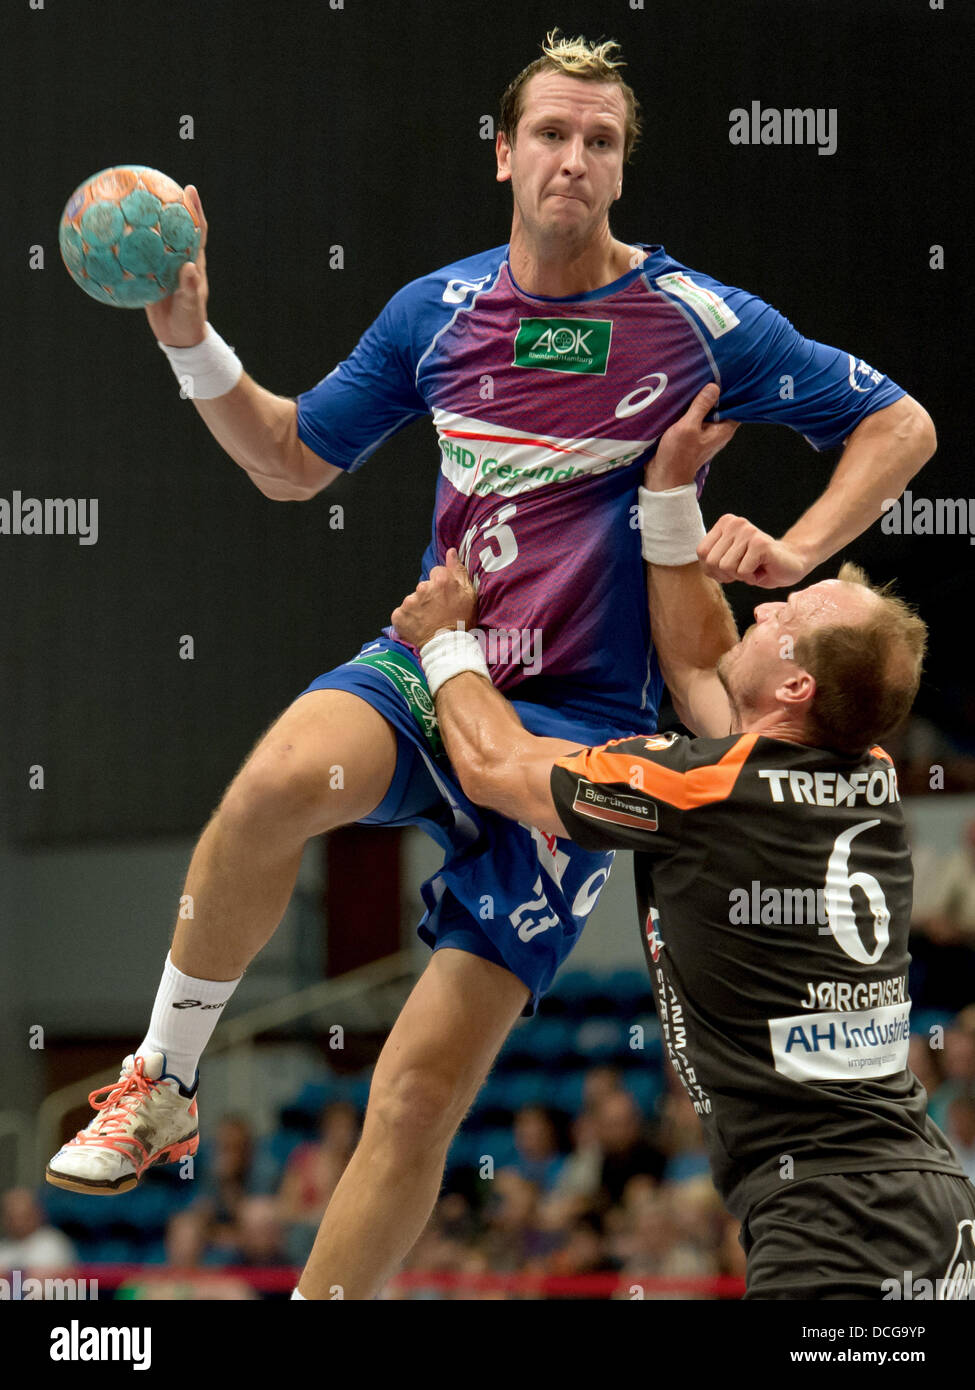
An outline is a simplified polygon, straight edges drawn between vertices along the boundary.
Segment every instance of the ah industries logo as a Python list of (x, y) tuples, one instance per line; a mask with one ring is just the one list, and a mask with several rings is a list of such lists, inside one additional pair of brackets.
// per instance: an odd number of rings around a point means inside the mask
[(529, 318), (520, 320), (514, 346), (513, 366), (563, 372), (606, 375), (613, 321), (585, 319)]

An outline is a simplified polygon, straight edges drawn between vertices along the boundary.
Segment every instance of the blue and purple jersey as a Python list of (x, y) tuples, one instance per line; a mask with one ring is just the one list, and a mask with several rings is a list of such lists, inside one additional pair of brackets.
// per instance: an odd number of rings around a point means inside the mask
[[(332, 464), (352, 472), (401, 427), (432, 414), (441, 452), (432, 539), (423, 560), (423, 576), (457, 546), (478, 588), (478, 618), (493, 680), (512, 697), (532, 731), (555, 735), (581, 725), (598, 738), (653, 731), (662, 683), (652, 647), (636, 503), (644, 466), (662, 435), (709, 381), (721, 388), (715, 419), (790, 424), (819, 451), (840, 444), (864, 417), (903, 396), (902, 389), (854, 355), (805, 339), (768, 303), (673, 261), (660, 245), (640, 245), (647, 258), (621, 278), (595, 291), (557, 299), (528, 294), (513, 281), (506, 245), (453, 264), (408, 284), (392, 298), (349, 357), (297, 401), (298, 432), (305, 445)], [(537, 707), (537, 718), (525, 718), (525, 705)]]

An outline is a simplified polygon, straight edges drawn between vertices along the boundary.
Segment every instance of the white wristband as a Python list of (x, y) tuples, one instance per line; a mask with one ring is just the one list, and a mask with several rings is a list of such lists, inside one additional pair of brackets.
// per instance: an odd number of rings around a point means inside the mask
[(488, 667), (480, 644), (473, 633), (459, 629), (439, 632), (420, 649), (420, 658), (432, 699), (446, 681), (463, 672), (470, 671), (490, 679)]
[(643, 487), (639, 487), (639, 509), (640, 513), (643, 557), (647, 562), (667, 566), (679, 566), (693, 563), (697, 558), (697, 546), (706, 534), (697, 498), (696, 486), (692, 484), (654, 493)]
[(158, 346), (164, 351), (180, 383), (182, 395), (186, 398), (203, 400), (217, 398), (229, 392), (238, 382), (243, 372), (242, 362), (208, 322), (204, 338), (199, 344), (187, 348), (173, 347), (160, 342)]

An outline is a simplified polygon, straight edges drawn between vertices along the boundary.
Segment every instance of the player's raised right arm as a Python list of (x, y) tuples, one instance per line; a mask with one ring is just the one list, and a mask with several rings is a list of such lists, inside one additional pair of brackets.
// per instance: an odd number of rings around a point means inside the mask
[[(194, 406), (216, 440), (265, 495), (274, 500), (304, 500), (318, 493), (343, 471), (320, 458), (298, 438), (296, 401), (268, 392), (245, 373), (229, 391), (208, 400), (193, 396)], [(177, 291), (145, 309), (151, 328), (159, 342), (174, 348), (192, 348), (201, 343), (206, 335), (208, 286), (205, 252), (207, 225), (197, 188), (189, 184), (185, 191), (195, 204), (202, 228), (200, 249), (196, 261), (183, 266)]]
[(679, 718), (695, 734), (721, 737), (731, 729), (731, 708), (715, 667), (722, 655), (739, 641), (734, 616), (718, 583), (706, 577), (699, 560), (693, 557), (693, 542), (686, 546), (667, 533), (670, 527), (682, 524), (687, 506), (692, 507), (701, 527), (692, 484), (698, 469), (728, 443), (738, 426), (732, 421), (709, 425), (705, 419), (718, 402), (719, 388), (713, 383), (700, 392), (683, 416), (667, 429), (646, 469), (642, 505), (652, 515), (643, 517), (645, 558), (657, 557), (647, 565), (651, 635), (663, 675)]

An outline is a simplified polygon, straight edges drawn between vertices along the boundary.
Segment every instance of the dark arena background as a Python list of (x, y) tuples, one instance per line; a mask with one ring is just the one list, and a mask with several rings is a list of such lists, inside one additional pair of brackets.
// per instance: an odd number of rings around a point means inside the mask
[[(439, 266), (508, 241), (512, 193), (494, 180), (498, 96), (552, 28), (620, 41), (646, 126), (611, 224), (620, 239), (661, 243), (679, 260), (768, 300), (808, 336), (850, 351), (896, 380), (932, 414), (940, 447), (910, 488), (955, 519), (950, 534), (876, 524), (842, 552), (916, 604), (930, 627), (931, 652), (914, 713), (889, 746), (898, 768), (916, 863), (911, 1064), (930, 1092), (932, 1111), (975, 1177), (975, 737), (971, 621), (975, 503), (969, 430), (972, 9), (961, 0), (606, 0), (497, 4), (458, 0), (254, 0), (161, 6), (140, 0), (4, 0), (2, 25), (3, 301), (0, 497), (96, 499), (98, 536), (0, 534), (0, 1058), (0, 1278), (33, 1232), (51, 1230), (56, 1267), (98, 1281), (99, 1299), (287, 1299), (362, 1118), (373, 1060), (428, 952), (415, 938), (420, 882), (438, 867), (437, 849), (419, 833), (350, 828), (308, 844), (295, 896), (278, 932), (247, 973), (201, 1065), (202, 1144), (191, 1173), (165, 1169), (110, 1203), (44, 1186), (46, 1158), (88, 1118), (87, 1092), (112, 1078), (145, 1029), (195, 839), (258, 736), (314, 676), (353, 656), (415, 583), (428, 537), (439, 455), (429, 420), (396, 434), (363, 469), (303, 505), (268, 501), (220, 449), (180, 391), (140, 312), (103, 307), (74, 287), (58, 255), (58, 219), (72, 189), (105, 166), (138, 162), (198, 186), (209, 222), (210, 318), (259, 384), (289, 397), (309, 388), (343, 359), (397, 288)], [(624, 855), (594, 915), (538, 1016), (517, 1026), (450, 1151), (443, 1192), (429, 1227), (383, 1296), (389, 1300), (666, 1299), (724, 1305), (741, 1297), (744, 1267), (736, 1227), (712, 1189), (695, 1116), (666, 1063), (645, 969)], [(779, 536), (822, 490), (836, 461), (784, 427), (744, 426), (713, 465), (702, 503), (707, 524), (732, 511)], [(835, 148), (732, 143), (732, 111), (753, 106), (835, 112)], [(728, 592), (741, 625), (768, 593), (736, 584)], [(839, 555), (805, 582), (835, 573)]]

